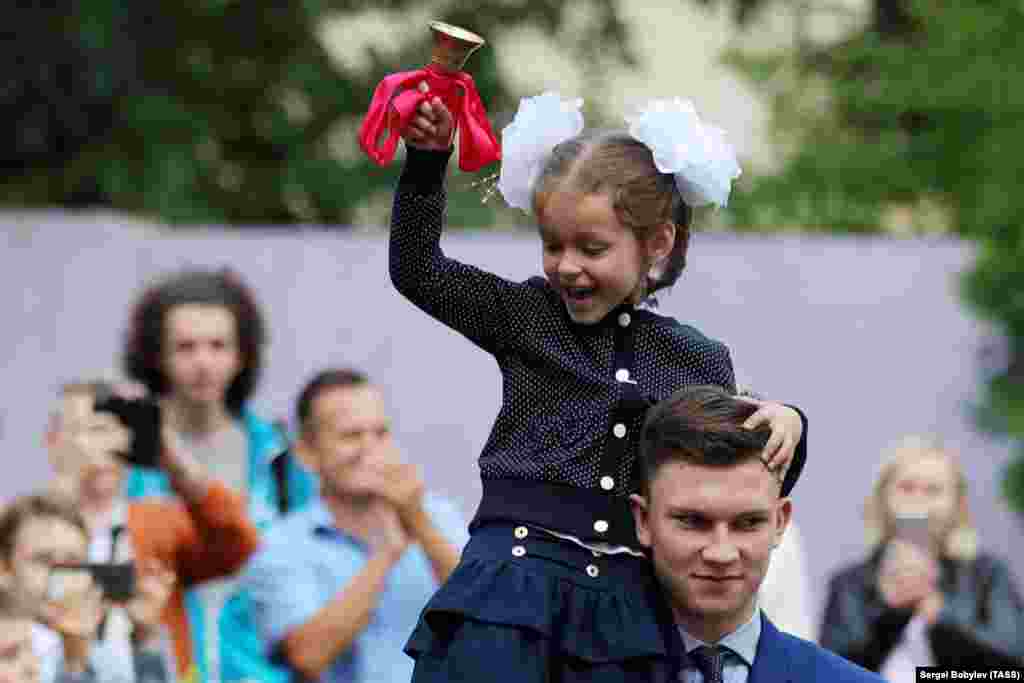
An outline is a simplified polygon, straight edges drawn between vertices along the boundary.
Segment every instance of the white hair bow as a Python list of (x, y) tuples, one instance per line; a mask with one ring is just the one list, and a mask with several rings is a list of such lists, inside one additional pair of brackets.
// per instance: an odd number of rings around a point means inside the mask
[[(735, 153), (721, 128), (701, 122), (691, 101), (675, 98), (670, 100), (652, 100), (632, 115), (626, 117), (629, 133), (650, 148), (658, 171), (673, 174), (678, 188), (685, 202), (693, 207), (709, 204), (726, 206), (732, 182), (741, 172)], [(546, 92), (538, 96), (521, 99), (515, 118), (502, 132), (502, 163), (497, 187), (509, 205), (529, 213), (532, 209), (532, 193), (548, 155), (556, 145), (579, 134), (583, 130), (582, 99), (565, 100), (556, 92)]]
[(584, 126), (581, 110), (583, 99), (565, 100), (556, 92), (546, 92), (538, 96), (521, 99), (517, 112), (512, 122), (502, 130), (502, 163), (497, 186), (508, 204), (529, 213), (532, 209), (532, 192), (547, 157), (556, 145), (579, 134)]
[(692, 207), (713, 204), (723, 207), (727, 204), (732, 181), (740, 176), (741, 172), (734, 149), (726, 139), (725, 130), (701, 121), (692, 102), (678, 98), (651, 100), (635, 114), (626, 118), (629, 134), (651, 148), (658, 171), (672, 173), (684, 201)]

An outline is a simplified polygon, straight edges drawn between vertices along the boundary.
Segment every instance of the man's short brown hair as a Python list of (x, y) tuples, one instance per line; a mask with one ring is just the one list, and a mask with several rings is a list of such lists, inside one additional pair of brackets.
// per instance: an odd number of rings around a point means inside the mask
[(742, 425), (757, 409), (757, 405), (740, 399), (716, 386), (692, 386), (683, 388), (650, 409), (643, 425), (640, 441), (638, 465), (641, 493), (649, 494), (651, 483), (662, 465), (673, 462), (686, 462), (715, 467), (731, 467), (753, 459), (759, 459), (771, 433), (767, 424), (754, 429), (747, 429)]
[(70, 502), (58, 496), (37, 494), (18, 498), (4, 508), (0, 517), (0, 559), (9, 563), (14, 551), (14, 546), (18, 531), (28, 520), (38, 518), (57, 518), (82, 531), (85, 536), (89, 536), (88, 528), (84, 518)]

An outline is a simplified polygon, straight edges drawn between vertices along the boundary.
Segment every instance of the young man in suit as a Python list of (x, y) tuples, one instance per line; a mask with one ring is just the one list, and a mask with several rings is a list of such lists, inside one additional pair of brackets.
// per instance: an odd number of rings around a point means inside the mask
[(787, 681), (828, 681), (840, 683), (881, 683), (881, 678), (808, 641), (780, 632), (760, 611), (755, 597), (767, 570), (773, 548), (779, 544), (791, 517), (792, 500), (781, 497), (781, 481), (760, 459), (771, 432), (767, 426), (749, 430), (745, 423), (758, 408), (757, 401), (737, 398), (716, 387), (686, 387), (651, 409), (645, 422), (640, 444), (640, 493), (631, 497), (639, 541), (647, 548), (682, 637), (672, 644), (686, 652), (677, 652), (683, 669), (680, 680), (689, 683), (783, 683)]

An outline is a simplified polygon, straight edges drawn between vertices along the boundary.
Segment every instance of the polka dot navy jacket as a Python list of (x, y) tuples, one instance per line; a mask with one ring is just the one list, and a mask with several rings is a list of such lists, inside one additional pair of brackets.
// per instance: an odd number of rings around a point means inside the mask
[[(491, 521), (530, 523), (585, 539), (638, 547), (627, 495), (635, 489), (634, 466), (645, 409), (685, 385), (712, 384), (736, 391), (728, 347), (671, 318), (624, 303), (596, 325), (572, 323), (557, 293), (539, 276), (518, 284), (446, 257), (440, 247), (446, 199), (444, 179), (449, 153), (410, 149), (394, 200), (389, 253), (390, 277), (400, 293), (431, 316), (460, 333), (495, 357), (503, 377), (503, 403), (480, 458), (484, 495), (472, 526)], [(793, 486), (806, 458), (806, 420), (804, 434), (787, 476), (785, 491)]]

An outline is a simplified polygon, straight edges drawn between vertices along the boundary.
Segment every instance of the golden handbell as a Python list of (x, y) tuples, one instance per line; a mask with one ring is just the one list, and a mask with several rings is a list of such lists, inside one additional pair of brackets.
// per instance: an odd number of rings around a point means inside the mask
[(492, 129), (473, 79), (463, 68), (471, 54), (485, 44), (484, 39), (471, 31), (439, 21), (433, 21), (429, 23), (434, 45), (430, 64), (422, 68), (388, 75), (378, 84), (358, 134), (359, 145), (377, 165), (385, 165), (393, 159), (401, 133), (409, 123), (421, 103), (432, 97), (438, 97), (454, 116), (459, 139), (459, 169), (474, 172), (487, 165), (500, 160), (500, 145)]
[(438, 21), (432, 21), (429, 25), (434, 43), (431, 62), (450, 72), (461, 72), (470, 55), (485, 44), (485, 40), (475, 33), (453, 25)]
[[(457, 26), (438, 21), (432, 21), (429, 25), (434, 42), (431, 61), (448, 71), (461, 71), (469, 57), (478, 49), (485, 44), (485, 40), (477, 34)], [(482, 189), (482, 203), (486, 203), (497, 189), (498, 174), (494, 173), (472, 183), (471, 187)]]

